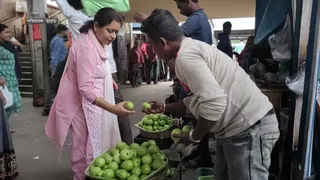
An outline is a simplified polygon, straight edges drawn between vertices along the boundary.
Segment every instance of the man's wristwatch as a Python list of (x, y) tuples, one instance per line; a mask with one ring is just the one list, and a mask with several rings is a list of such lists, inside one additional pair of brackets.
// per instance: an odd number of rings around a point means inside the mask
[(193, 128), (189, 133), (189, 138), (191, 142), (195, 143), (199, 143), (201, 141), (199, 140), (195, 140), (192, 138)]

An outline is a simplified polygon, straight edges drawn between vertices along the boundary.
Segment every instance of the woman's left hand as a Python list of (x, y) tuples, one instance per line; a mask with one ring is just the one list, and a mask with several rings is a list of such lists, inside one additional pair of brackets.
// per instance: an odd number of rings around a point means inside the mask
[(119, 88), (117, 83), (113, 80), (113, 86), (114, 90), (118, 90), (118, 88)]

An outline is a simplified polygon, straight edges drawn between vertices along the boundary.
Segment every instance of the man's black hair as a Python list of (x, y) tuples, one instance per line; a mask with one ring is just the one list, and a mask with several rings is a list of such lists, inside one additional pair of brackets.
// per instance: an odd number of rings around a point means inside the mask
[(179, 26), (178, 22), (174, 17), (170, 11), (162, 9), (156, 9), (154, 10), (153, 10), (150, 16), (142, 23), (141, 27), (141, 31), (146, 34), (155, 42), (157, 42), (160, 37), (170, 41), (174, 41), (179, 39), (183, 37), (183, 33), (180, 27)]
[(63, 25), (64, 24), (60, 24), (58, 25), (57, 25), (56, 29), (56, 33), (58, 33), (58, 34), (62, 32), (63, 31), (67, 31), (68, 30), (67, 26)]
[[(189, 1), (187, 0), (174, 0), (174, 1), (182, 3), (187, 3)], [(198, 3), (200, 1), (198, 0), (190, 0), (194, 3)]]
[(75, 10), (82, 10), (84, 8), (81, 2), (81, 0), (67, 0), (67, 1), (71, 7), (72, 6)]
[(224, 23), (223, 26), (224, 29), (230, 29), (232, 26), (231, 22), (228, 21)]

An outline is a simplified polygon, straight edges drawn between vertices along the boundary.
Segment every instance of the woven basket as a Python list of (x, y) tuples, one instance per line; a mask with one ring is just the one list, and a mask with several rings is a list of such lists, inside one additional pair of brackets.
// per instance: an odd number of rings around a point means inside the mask
[(287, 88), (283, 87), (262, 87), (264, 88), (260, 88), (261, 92), (266, 95), (269, 99), (270, 102), (272, 103), (275, 110), (279, 110), (282, 109), (282, 97), (283, 93), (290, 91)]
[(174, 125), (169, 126), (168, 128), (163, 130), (164, 131), (158, 131), (154, 132), (156, 131), (149, 132), (151, 131), (147, 131), (136, 124), (135, 125), (140, 131), (140, 135), (145, 138), (152, 139), (163, 139), (170, 138), (171, 136), (171, 132), (174, 128)]

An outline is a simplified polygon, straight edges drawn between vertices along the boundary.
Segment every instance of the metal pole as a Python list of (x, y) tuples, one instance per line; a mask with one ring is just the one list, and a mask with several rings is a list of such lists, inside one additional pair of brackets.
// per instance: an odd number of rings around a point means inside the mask
[(303, 104), (301, 118), (300, 133), (300, 137), (304, 137), (299, 139), (299, 144), (302, 143), (302, 157), (301, 166), (302, 172), (299, 176), (299, 179), (304, 180), (310, 176), (311, 174), (312, 147), (313, 143), (314, 117), (315, 119), (315, 107), (316, 103), (318, 79), (319, 63), (320, 33), (319, 29), (320, 23), (320, 4), (317, 0), (313, 0), (311, 16), (310, 25), (309, 39), (308, 43), (306, 63), (304, 89)]
[[(48, 71), (47, 42), (46, 23), (41, 23), (37, 24), (33, 23), (28, 25), (29, 30), (29, 34), (31, 49), (32, 62), (33, 84), (33, 95), (34, 105), (43, 105), (41, 104), (36, 104), (36, 99), (40, 97), (44, 99), (45, 92), (49, 90), (49, 76)], [(27, 0), (28, 10), (28, 19), (46, 19), (45, 9), (46, 1), (42, 0)]]
[(130, 46), (130, 50), (132, 48), (134, 44), (133, 33), (133, 23), (129, 23), (129, 34)]
[[(35, 51), (36, 47), (34, 46), (33, 35), (33, 25), (31, 24), (27, 24), (27, 26), (29, 33), (29, 40), (31, 52), (32, 68), (32, 73), (33, 95), (33, 103), (35, 100), (35, 98), (37, 91), (36, 92), (37, 86), (37, 80), (36, 82), (37, 77), (35, 71), (36, 73), (35, 58)], [(33, 9), (32, 0), (27, 0), (28, 11), (26, 19), (27, 18), (33, 18)]]
[[(302, 109), (297, 109), (296, 106), (296, 94), (292, 92), (290, 95), (290, 100), (291, 98), (292, 102), (290, 106), (290, 114), (288, 124), (288, 128), (287, 137), (285, 141), (284, 149), (283, 168), (282, 170), (280, 179), (286, 179), (290, 180), (294, 178), (293, 172), (296, 172), (296, 166), (293, 166), (293, 162), (297, 162), (294, 156), (294, 134), (295, 114), (295, 110), (299, 111)], [(293, 0), (291, 15), (291, 17), (295, 17), (296, 18), (292, 18), (294, 23), (291, 24), (293, 24), (292, 29), (293, 38), (292, 55), (292, 65), (290, 73), (290, 75), (292, 75), (296, 73), (298, 69), (298, 66), (300, 46), (301, 23), (302, 15), (303, 0)]]

